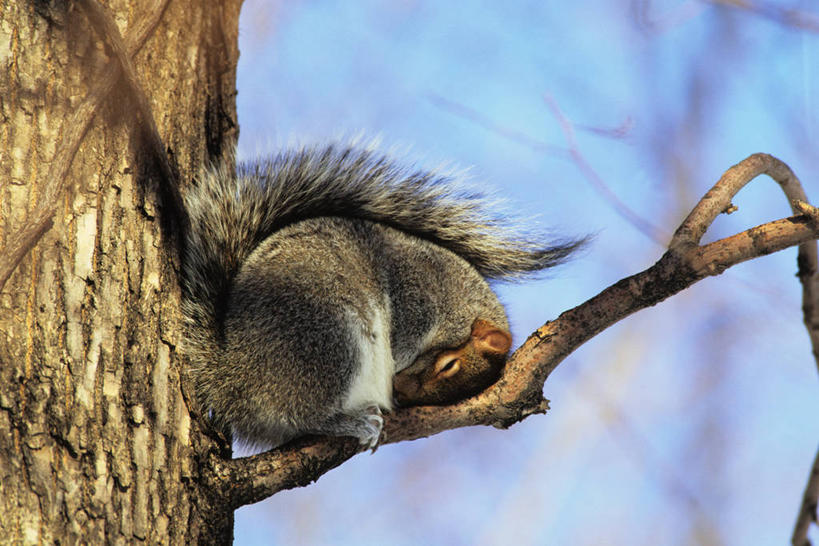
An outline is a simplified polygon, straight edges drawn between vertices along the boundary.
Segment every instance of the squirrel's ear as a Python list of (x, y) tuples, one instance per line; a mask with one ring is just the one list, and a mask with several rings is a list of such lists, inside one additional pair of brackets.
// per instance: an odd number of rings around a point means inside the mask
[(489, 322), (479, 319), (473, 324), (472, 337), (477, 348), (482, 351), (504, 355), (509, 351), (512, 342), (511, 335), (509, 332), (496, 326)]

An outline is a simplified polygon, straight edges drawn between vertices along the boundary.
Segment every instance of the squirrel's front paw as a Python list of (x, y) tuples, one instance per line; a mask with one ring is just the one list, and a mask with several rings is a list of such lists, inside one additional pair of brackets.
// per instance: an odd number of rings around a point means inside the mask
[(357, 436), (361, 445), (364, 445), (374, 453), (378, 447), (384, 422), (380, 408), (377, 406), (370, 406), (361, 414), (361, 426)]

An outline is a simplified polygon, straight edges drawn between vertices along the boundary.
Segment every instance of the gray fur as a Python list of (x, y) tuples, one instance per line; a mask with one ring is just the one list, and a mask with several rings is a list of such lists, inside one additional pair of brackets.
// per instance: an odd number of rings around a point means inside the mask
[[(501, 224), (479, 195), (454, 192), (447, 180), (429, 173), (405, 171), (374, 152), (329, 146), (282, 154), (267, 160), (239, 165), (236, 175), (218, 170), (207, 172), (185, 198), (192, 223), (183, 263), (184, 311), (187, 329), (184, 349), (190, 360), (199, 398), (220, 425), (230, 426), (239, 439), (252, 444), (275, 445), (304, 433), (351, 435), (374, 447), (381, 429), (380, 409), (390, 409), (391, 383), (383, 387), (384, 378), (440, 351), (466, 342), (476, 317), (508, 329), (504, 311), (485, 279), (510, 277), (552, 266), (564, 259), (581, 241), (546, 248), (523, 240)], [(371, 400), (363, 374), (379, 383)]]

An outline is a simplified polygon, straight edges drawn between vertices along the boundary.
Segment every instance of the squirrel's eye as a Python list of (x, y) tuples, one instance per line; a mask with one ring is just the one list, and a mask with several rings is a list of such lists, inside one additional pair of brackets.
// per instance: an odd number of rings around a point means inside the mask
[(445, 373), (451, 370), (455, 367), (458, 362), (459, 358), (453, 358), (449, 360), (448, 360), (444, 365), (439, 371), (438, 373)]

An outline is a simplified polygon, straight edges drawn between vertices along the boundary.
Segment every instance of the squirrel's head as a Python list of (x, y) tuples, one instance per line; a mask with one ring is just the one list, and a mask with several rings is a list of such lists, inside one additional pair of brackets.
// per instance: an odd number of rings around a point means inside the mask
[(435, 355), (430, 365), (429, 359), (420, 359), (396, 375), (393, 382), (395, 403), (399, 406), (436, 405), (446, 405), (476, 395), (484, 390), (499, 379), (511, 344), (511, 336), (508, 331), (482, 319), (478, 319), (473, 324), (470, 338), (462, 346), (444, 350)]

